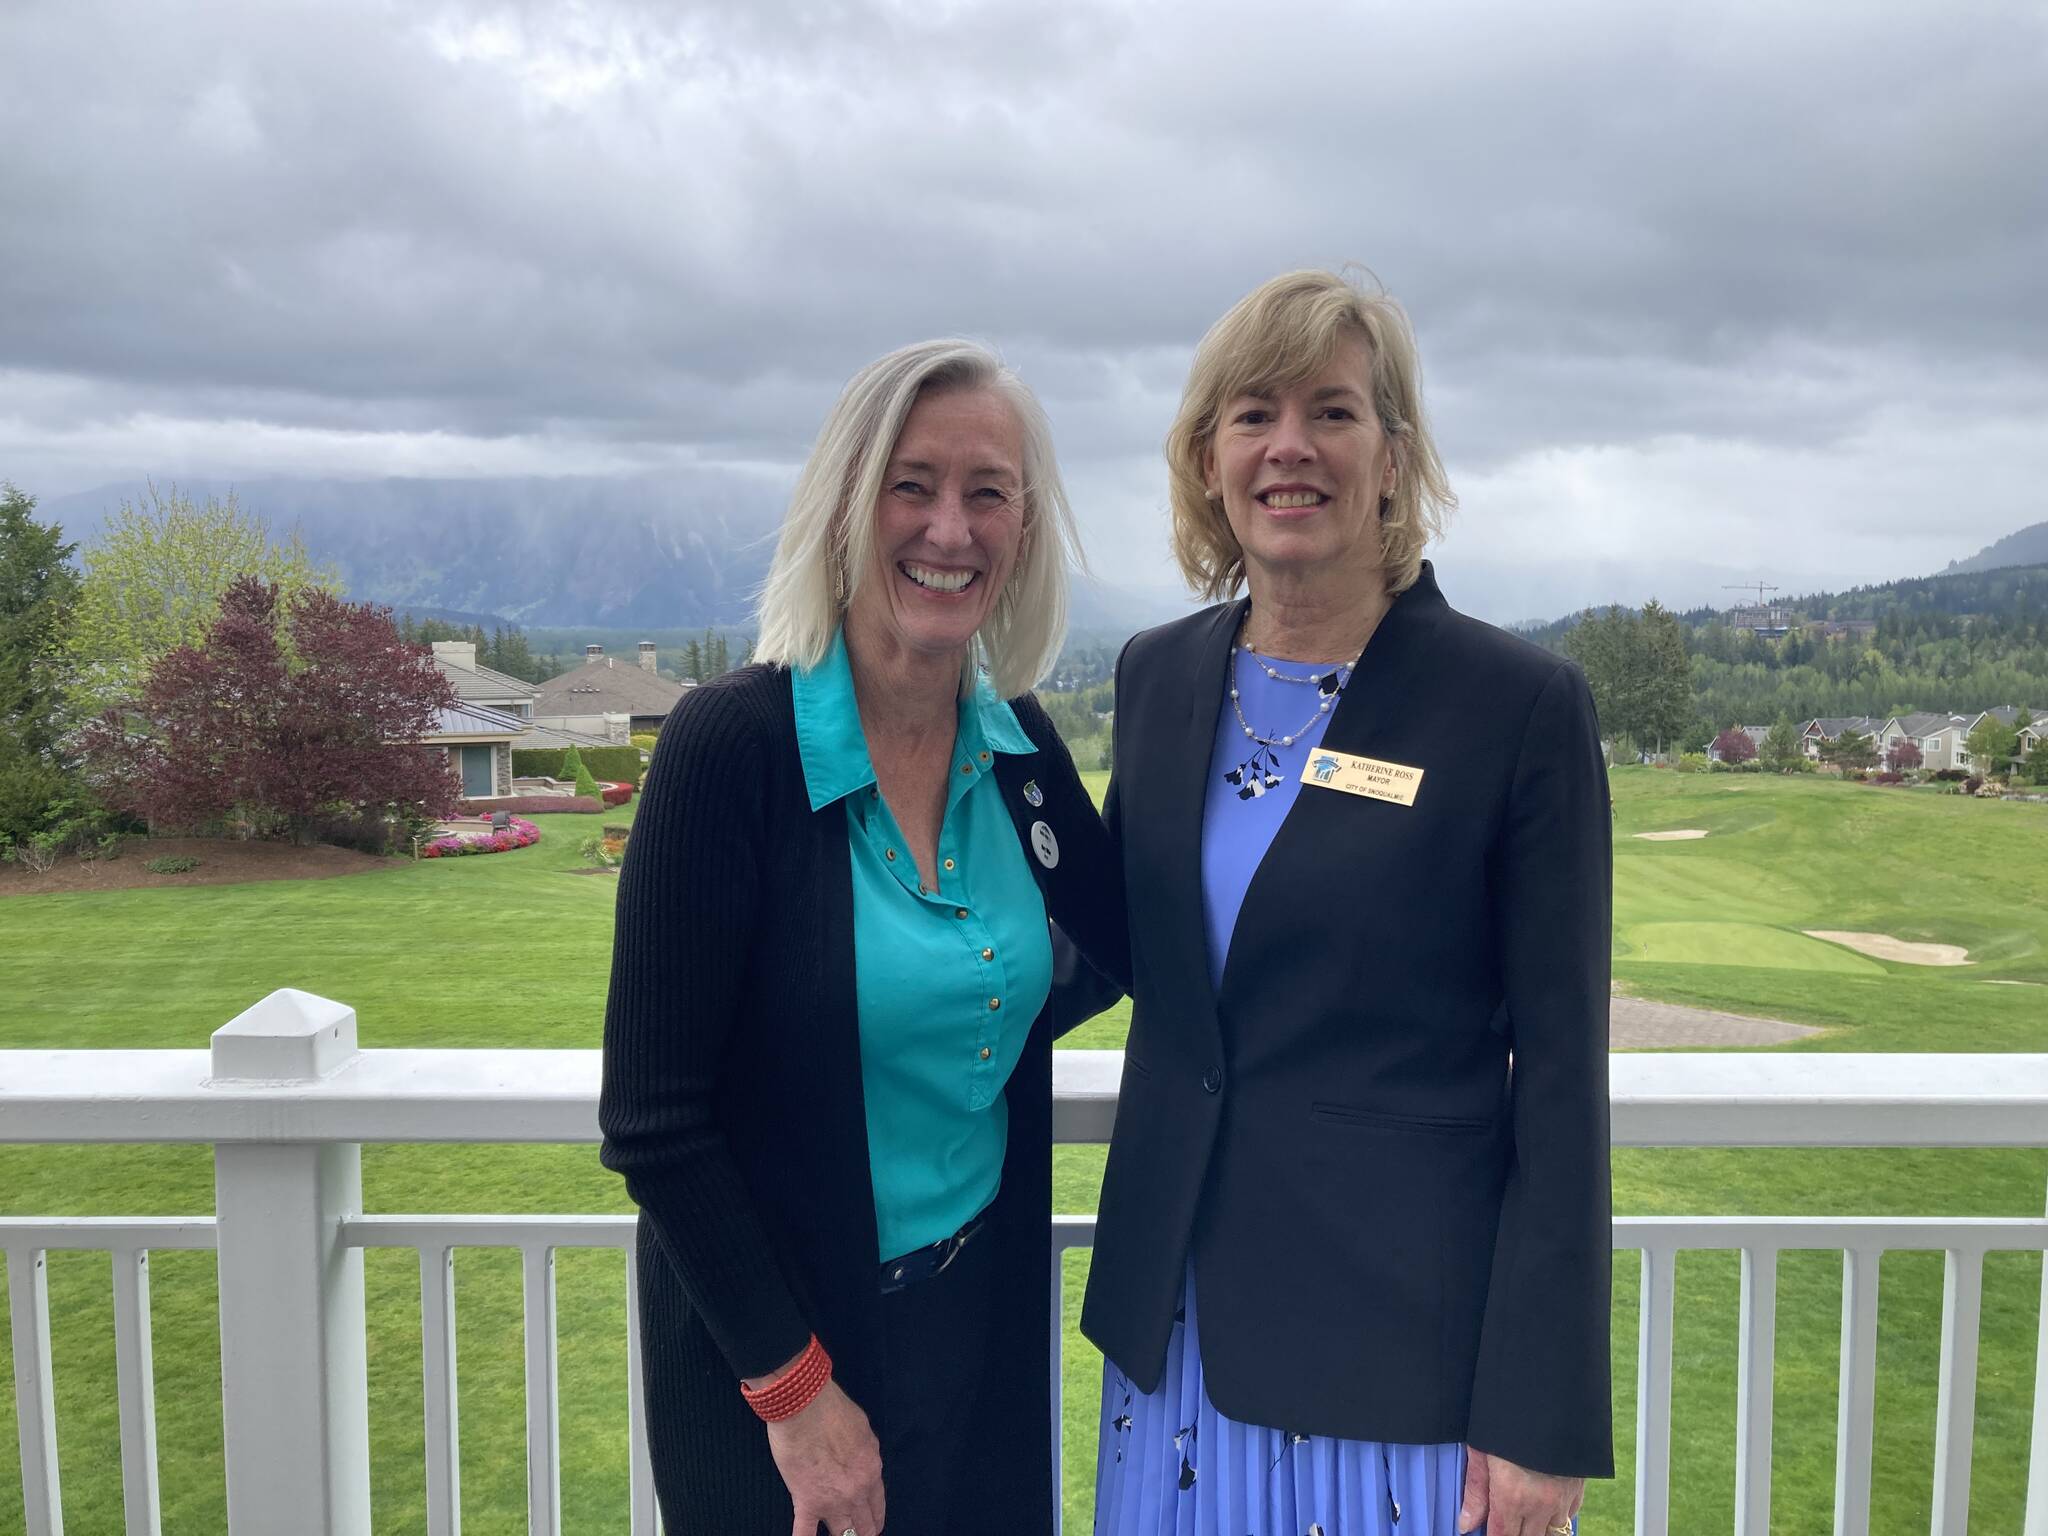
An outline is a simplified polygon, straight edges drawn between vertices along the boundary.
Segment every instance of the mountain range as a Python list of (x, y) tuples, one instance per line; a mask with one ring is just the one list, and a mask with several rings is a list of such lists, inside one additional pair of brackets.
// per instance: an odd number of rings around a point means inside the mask
[[(336, 568), (349, 595), (413, 613), (529, 627), (666, 630), (744, 626), (769, 563), (786, 488), (772, 475), (708, 471), (658, 477), (533, 477), (469, 480), (387, 479), (379, 480), (281, 479), (233, 485), (242, 507), (264, 519), (275, 534), (297, 529), (315, 561)], [(1095, 579), (1076, 584), (1070, 627), (1079, 633), (1122, 634), (1187, 613), (1189, 599), (1177, 589), (1114, 584)], [(1500, 621), (1547, 605), (1527, 570), (1497, 569), (1450, 547), (1436, 559), (1456, 606)], [(115, 485), (45, 500), (38, 511), (85, 540), (136, 486)], [(2048, 521), (2027, 527), (1948, 567), (1945, 575), (2048, 562)], [(1617, 568), (1603, 573), (1616, 601), (1633, 604), (1661, 583), (1710, 590), (1717, 580), (1677, 580), (1669, 567), (1652, 572)], [(177, 489), (196, 499), (228, 493), (227, 486), (188, 482)]]
[[(297, 530), (315, 562), (334, 567), (351, 599), (376, 601), (416, 615), (525, 626), (671, 630), (745, 625), (772, 555), (782, 506), (779, 491), (735, 477), (637, 479), (589, 478), (353, 481), (305, 479), (239, 482), (232, 487), (242, 508), (263, 518), (274, 536)], [(1083, 580), (1073, 592), (1072, 629), (1133, 631), (1187, 611), (1181, 595)], [(112, 486), (44, 500), (37, 512), (85, 541), (135, 487)], [(196, 500), (229, 493), (226, 485), (182, 482), (176, 489)]]
[(1951, 562), (1946, 569), (1947, 573), (1975, 572), (2010, 566), (2029, 565), (2048, 565), (2048, 520), (2024, 528), (1999, 540), (1965, 560)]

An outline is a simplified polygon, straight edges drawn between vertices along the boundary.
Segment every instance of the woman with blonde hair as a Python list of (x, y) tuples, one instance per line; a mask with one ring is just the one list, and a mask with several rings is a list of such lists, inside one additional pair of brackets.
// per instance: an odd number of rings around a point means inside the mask
[(1611, 1476), (1607, 1046), (1610, 874), (1606, 785), (1591, 698), (1575, 665), (1449, 608), (1422, 553), (1453, 498), (1423, 418), (1419, 366), (1405, 316), (1386, 296), (1320, 271), (1270, 280), (1234, 306), (1201, 342), (1168, 443), (1175, 553), (1192, 586), (1219, 605), (1134, 638), (1119, 662), (1110, 820), (1129, 897), (1134, 1010), (1081, 1327), (1106, 1354), (1097, 1499), (1098, 1536), (1448, 1536), (1483, 1524), (1493, 1536), (1570, 1536), (1587, 1477)]
[(856, 374), (832, 411), (797, 485), (759, 609), (758, 663), (690, 690), (663, 729), (621, 880), (600, 1102), (603, 1154), (641, 1208), (637, 1259), (650, 1442), (661, 1509), (670, 1536), (929, 1536), (962, 1531), (1042, 1533), (1052, 1528), (1049, 1380), (1050, 1048), (1058, 991), (1050, 915), (1106, 974), (1126, 973), (1124, 923), (1106, 834), (1067, 754), (1028, 688), (1058, 654), (1074, 533), (1042, 411), (1015, 375), (978, 344), (934, 341), (893, 352)]

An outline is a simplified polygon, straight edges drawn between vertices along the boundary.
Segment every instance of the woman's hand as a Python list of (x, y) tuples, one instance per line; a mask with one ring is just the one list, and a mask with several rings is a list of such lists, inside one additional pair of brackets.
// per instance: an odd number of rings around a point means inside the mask
[(1487, 1536), (1544, 1536), (1568, 1525), (1578, 1513), (1584, 1498), (1585, 1480), (1536, 1472), (1468, 1447), (1468, 1463), (1457, 1529), (1461, 1535), (1485, 1524)]
[(858, 1536), (881, 1536), (885, 1512), (879, 1445), (864, 1411), (829, 1379), (817, 1397), (798, 1414), (766, 1425), (771, 1454), (794, 1502), (793, 1536), (816, 1536), (821, 1522), (833, 1536), (852, 1531)]

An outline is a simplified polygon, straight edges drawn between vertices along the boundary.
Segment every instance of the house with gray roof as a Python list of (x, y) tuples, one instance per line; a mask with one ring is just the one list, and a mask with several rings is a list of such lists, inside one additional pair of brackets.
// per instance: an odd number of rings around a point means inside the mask
[[(1757, 755), (1761, 755), (1763, 745), (1770, 735), (1770, 725), (1746, 725), (1738, 724), (1733, 728), (1742, 732), (1749, 737)], [(1710, 761), (1722, 761), (1722, 755), (1715, 742), (1709, 742), (1706, 754)]]
[(1823, 747), (1838, 741), (1845, 735), (1852, 734), (1871, 739), (1874, 746), (1885, 723), (1875, 717), (1819, 717), (1806, 721), (1801, 728), (1802, 749), (1809, 760), (1820, 761)]
[(467, 704), (478, 704), (521, 719), (530, 719), (534, 712), (532, 703), (539, 690), (535, 685), (478, 664), (475, 644), (469, 641), (434, 641), (432, 645), (434, 664), (449, 680), (460, 700)]
[(635, 663), (606, 655), (600, 645), (587, 646), (584, 664), (541, 685), (533, 701), (532, 718), (535, 724), (552, 730), (585, 733), (621, 745), (634, 733), (656, 731), (691, 684), (677, 684), (657, 675), (654, 644), (642, 641)]
[[(1967, 717), (1967, 722), (1962, 728), (1962, 739), (1965, 745), (1960, 749), (1956, 766), (2001, 777), (2024, 758), (2040, 735), (2033, 727), (2044, 718), (2041, 711), (2007, 704)], [(2016, 728), (2023, 715), (2030, 722), (2019, 743), (2014, 757), (2007, 763), (1985, 766), (1974, 763), (1966, 745), (1969, 738), (1986, 719), (1993, 719), (2010, 728)]]
[(1916, 712), (1888, 717), (1881, 731), (1878, 744), (1881, 761), (1889, 762), (1891, 752), (1901, 741), (1910, 741), (1922, 754), (1922, 770), (1931, 772), (1953, 767), (1953, 753), (1962, 736), (1963, 717), (1938, 712)]
[(512, 795), (512, 753), (515, 743), (522, 745), (531, 728), (526, 721), (487, 705), (460, 703), (439, 710), (436, 728), (423, 739), (427, 745), (443, 747), (461, 782), (464, 798), (479, 799)]

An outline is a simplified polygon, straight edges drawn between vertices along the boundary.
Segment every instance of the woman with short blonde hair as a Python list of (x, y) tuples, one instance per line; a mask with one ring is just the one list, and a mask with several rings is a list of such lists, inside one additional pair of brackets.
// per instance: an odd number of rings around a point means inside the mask
[(1202, 340), (1168, 444), (1175, 551), (1192, 587), (1224, 603), (1133, 638), (1119, 663), (1110, 818), (1128, 895), (1134, 1007), (1081, 1327), (1105, 1354), (1095, 1529), (1099, 1536), (1452, 1536), (1484, 1523), (1489, 1536), (1571, 1536), (1586, 1478), (1611, 1475), (1606, 1031), (1611, 873), (1606, 785), (1591, 697), (1575, 665), (1449, 608), (1422, 553), (1453, 499), (1424, 420), (1417, 350), (1402, 312), (1383, 294), (1320, 271), (1276, 277), (1241, 300)]
[(1128, 975), (1123, 916), (1107, 835), (1062, 743), (1027, 688), (1058, 652), (1074, 533), (1041, 410), (1015, 375), (977, 344), (938, 340), (893, 352), (855, 374), (830, 414), (798, 483), (761, 603), (756, 663), (690, 690), (665, 724), (621, 879), (599, 1111), (605, 1165), (623, 1174), (642, 1213), (637, 1255), (650, 1447), (664, 1525), (680, 1536), (937, 1536), (964, 1531), (1043, 1536), (1053, 1527), (1048, 1356), (1051, 1041), (1056, 997), (1070, 1026), (1104, 999), (1058, 988), (1051, 917), (1105, 974)]
[(1394, 488), (1379, 516), (1380, 562), (1390, 594), (1406, 591), (1419, 575), (1426, 546), (1442, 534), (1445, 517), (1457, 504), (1424, 417), (1420, 361), (1408, 317), (1391, 297), (1323, 271), (1300, 271), (1270, 281), (1233, 308), (1203, 339), (1166, 441), (1174, 555), (1192, 590), (1212, 600), (1235, 595), (1245, 580), (1244, 556), (1219, 499), (1208, 496), (1203, 465), (1225, 403), (1251, 390), (1289, 386), (1318, 371), (1347, 334), (1364, 337), (1370, 360), (1370, 403), (1397, 468)]

